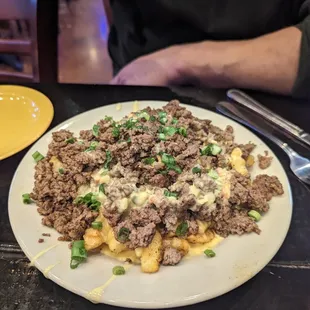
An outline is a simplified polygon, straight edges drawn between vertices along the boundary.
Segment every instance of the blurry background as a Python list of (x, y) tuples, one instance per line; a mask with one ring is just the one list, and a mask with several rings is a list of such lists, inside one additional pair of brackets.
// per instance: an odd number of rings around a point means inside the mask
[[(59, 18), (58, 27), (59, 31), (58, 40), (58, 81), (61, 83), (90, 83), (103, 84), (108, 82), (112, 76), (112, 68), (107, 49), (107, 40), (109, 31), (109, 27), (104, 9), (103, 0), (54, 0), (59, 2)], [(17, 70), (27, 73), (31, 73), (31, 58), (28, 56), (10, 56), (1, 54), (0, 57), (0, 70), (11, 71)], [(27, 26), (23, 21), (16, 23), (0, 21), (0, 39), (27, 37)]]

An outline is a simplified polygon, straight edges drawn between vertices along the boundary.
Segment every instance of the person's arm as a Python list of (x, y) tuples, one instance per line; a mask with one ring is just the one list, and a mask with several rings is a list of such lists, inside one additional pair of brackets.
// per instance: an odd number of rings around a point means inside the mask
[(214, 42), (203, 42), (186, 46), (180, 48), (180, 56), (176, 58), (174, 67), (178, 75), (183, 76), (193, 82), (208, 86), (223, 87), (237, 87), (259, 89), (285, 94), (291, 94), (297, 76), (302, 34), (300, 30), (294, 27), (290, 27), (255, 39), (240, 41)]

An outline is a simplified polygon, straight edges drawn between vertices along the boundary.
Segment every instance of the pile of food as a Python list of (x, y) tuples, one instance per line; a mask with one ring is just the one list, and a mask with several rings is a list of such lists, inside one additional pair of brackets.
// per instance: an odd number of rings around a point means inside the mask
[(270, 199), (274, 196), (283, 194), (283, 188), (277, 177), (263, 174), (252, 180), (249, 172), (255, 160), (251, 153), (255, 145), (234, 143), (233, 127), (228, 126), (223, 130), (213, 125), (210, 120), (199, 120), (174, 99), (161, 109), (148, 108), (131, 114), (119, 121), (106, 117), (93, 126), (92, 130), (81, 130), (79, 138), (65, 130), (55, 131), (45, 157), (38, 152), (33, 156), (37, 162), (35, 169), (35, 186), (29, 197), (36, 203), (44, 225), (55, 228), (61, 235), (60, 240), (72, 241), (72, 258), (71, 267), (74, 268), (87, 257), (87, 252), (100, 252), (123, 261), (141, 264), (143, 272), (157, 272), (160, 265), (175, 265), (196, 246), (204, 250), (206, 255), (210, 257), (216, 255), (210, 248), (213, 240), (219, 236), (226, 237), (231, 234), (261, 233), (257, 223), (263, 213), (268, 211)]

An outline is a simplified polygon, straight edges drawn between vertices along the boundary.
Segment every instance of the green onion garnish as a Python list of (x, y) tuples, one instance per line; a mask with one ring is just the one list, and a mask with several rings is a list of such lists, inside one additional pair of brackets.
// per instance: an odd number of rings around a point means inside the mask
[(206, 256), (211, 258), (216, 256), (216, 254), (213, 250), (209, 249), (206, 249), (204, 252), (204, 253)]
[(79, 241), (74, 241), (72, 244), (71, 253), (71, 257), (70, 268), (73, 269), (74, 269), (78, 267), (80, 263), (84, 262), (87, 258), (87, 252), (85, 248), (85, 244), (84, 240), (77, 240)]
[(168, 120), (167, 117), (167, 113), (164, 111), (162, 111), (158, 113), (159, 118), (159, 122), (164, 125), (165, 124), (166, 124)]
[(194, 167), (192, 170), (193, 173), (196, 174), (201, 174), (201, 168), (199, 167)]
[(131, 118), (127, 120), (122, 126), (126, 128), (127, 129), (133, 129), (138, 121), (139, 120)]
[(152, 122), (155, 122), (156, 121), (156, 117), (152, 115), (150, 118), (151, 123)]
[(112, 156), (110, 151), (108, 149), (106, 152), (106, 159), (103, 166), (104, 168), (104, 169), (108, 170), (109, 168), (109, 166), (112, 160)]
[(68, 138), (65, 142), (69, 144), (73, 144), (75, 141), (76, 140), (72, 137), (70, 138)]
[(208, 173), (209, 176), (214, 179), (218, 179), (219, 176), (217, 172), (213, 169), (211, 169)]
[(172, 136), (179, 130), (175, 127), (169, 126), (163, 128), (163, 133), (166, 135)]
[(59, 168), (58, 170), (59, 174), (64, 174), (64, 169), (63, 168)]
[(105, 184), (100, 184), (99, 187), (99, 192), (103, 192), (101, 193), (105, 194)]
[(92, 129), (93, 135), (96, 137), (100, 136), (99, 135), (99, 125), (94, 125)]
[(125, 242), (129, 239), (130, 231), (128, 228), (125, 227), (121, 227), (119, 231), (117, 237), (118, 240), (123, 243), (124, 242)]
[(166, 166), (168, 170), (173, 170), (180, 174), (182, 173), (182, 169), (177, 165), (176, 164), (174, 157), (166, 153), (162, 153), (162, 161)]
[(177, 226), (176, 233), (175, 231), (176, 236), (181, 237), (181, 236), (185, 236), (188, 230), (188, 224), (187, 222), (183, 222), (181, 223)]
[(30, 194), (26, 193), (22, 195), (23, 203), (26, 204), (31, 204), (32, 202), (31, 197), (30, 199)]
[(166, 141), (166, 135), (163, 133), (159, 133), (159, 135), (158, 136), (161, 141)]
[(32, 154), (32, 156), (36, 163), (37, 162), (38, 162), (42, 160), (43, 158), (44, 160), (44, 157), (40, 152), (36, 151), (36, 152)]
[(80, 196), (78, 197), (74, 200), (74, 204), (79, 204), (77, 205), (83, 204), (87, 205), (90, 209), (95, 211), (99, 211), (99, 208), (101, 204), (101, 202), (96, 199), (96, 195), (92, 194), (94, 193), (89, 193), (84, 196)]
[(178, 123), (178, 119), (174, 118), (173, 118), (171, 123), (173, 124), (177, 124)]
[(137, 117), (140, 118), (144, 118), (147, 122), (150, 118), (150, 115), (145, 111), (140, 111), (142, 112), (138, 113)]
[(254, 219), (255, 222), (258, 222), (261, 218), (261, 214), (258, 212), (254, 210), (252, 210), (248, 212), (248, 216)]
[(113, 119), (113, 118), (109, 116), (105, 116), (105, 119), (103, 120), (108, 121), (112, 121)]
[(103, 223), (99, 221), (95, 221), (91, 223), (91, 227), (94, 229), (101, 230), (103, 226), (102, 224)]
[(187, 129), (184, 127), (180, 127), (178, 130), (179, 134), (185, 137), (187, 137)]
[(144, 161), (142, 162), (148, 165), (152, 165), (155, 161), (155, 158), (151, 157), (147, 158), (145, 158), (141, 161)]
[(178, 198), (178, 194), (175, 192), (171, 192), (167, 190), (165, 190), (164, 193), (165, 196), (168, 197), (173, 197)]
[(219, 154), (222, 150), (218, 145), (214, 144), (208, 144), (206, 147), (200, 150), (201, 155), (205, 155), (209, 156), (213, 155), (214, 156)]
[(89, 144), (91, 145), (84, 151), (87, 152), (88, 152), (96, 150), (96, 148), (98, 144), (98, 142), (97, 141), (93, 141)]
[(123, 266), (114, 266), (112, 270), (113, 274), (117, 276), (118, 275), (123, 275), (125, 274), (125, 270)]
[(112, 133), (113, 137), (117, 137), (115, 138), (119, 137), (120, 133), (120, 131), (119, 127), (115, 126), (114, 127), (112, 130)]

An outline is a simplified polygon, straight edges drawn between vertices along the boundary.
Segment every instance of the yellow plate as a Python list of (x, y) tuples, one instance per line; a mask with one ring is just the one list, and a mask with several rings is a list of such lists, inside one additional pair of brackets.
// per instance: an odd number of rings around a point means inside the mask
[(25, 87), (8, 85), (0, 85), (0, 160), (8, 157), (22, 150), (40, 137), (48, 128), (53, 118), (54, 112), (53, 106), (50, 100), (44, 95), (36, 90)]

